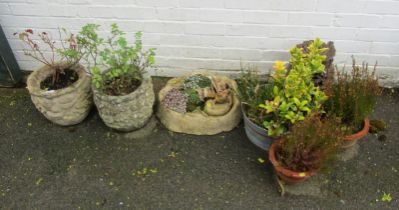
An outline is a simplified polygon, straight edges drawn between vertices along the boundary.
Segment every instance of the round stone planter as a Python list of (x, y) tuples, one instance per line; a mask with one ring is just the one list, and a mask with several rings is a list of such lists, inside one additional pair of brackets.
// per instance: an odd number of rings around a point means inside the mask
[(246, 104), (242, 104), (241, 107), (243, 115), (244, 121), (244, 128), (247, 136), (250, 141), (255, 145), (263, 150), (269, 150), (270, 145), (274, 142), (274, 138), (273, 138), (268, 135), (268, 131), (264, 128), (259, 126), (253, 122), (246, 116), (245, 105)]
[[(40, 83), (55, 71), (48, 66), (44, 66), (30, 74), (27, 80), (27, 88), (31, 96), (32, 101), (37, 109), (49, 120), (54, 123), (60, 125), (65, 126), (77, 124), (84, 120), (88, 114), (92, 105), (91, 79), (86, 72), (83, 66), (77, 65), (74, 69), (78, 74), (79, 78), (76, 82), (66, 88), (48, 91), (40, 88)], [(62, 66), (66, 64), (58, 64)]]
[[(167, 92), (172, 89), (180, 86), (188, 76), (180, 77), (169, 80), (163, 89), (159, 93), (159, 101), (161, 102), (158, 107), (157, 115), (163, 125), (168, 129), (175, 132), (198, 135), (212, 135), (232, 130), (235, 127), (240, 123), (241, 117), (240, 103), (237, 97), (233, 95), (232, 105), (230, 110), (226, 114), (219, 116), (211, 116), (204, 112), (198, 109), (192, 112), (180, 113), (167, 108), (162, 103), (162, 102)], [(216, 76), (218, 77), (226, 82), (232, 89), (236, 90), (237, 86), (236, 82), (224, 76)], [(207, 73), (199, 72), (204, 75), (210, 75)]]
[(146, 75), (143, 80), (141, 85), (133, 92), (127, 95), (119, 96), (113, 96), (107, 95), (100, 91), (94, 87), (92, 87), (94, 95), (94, 102), (98, 110), (100, 116), (106, 125), (114, 129), (127, 132), (132, 131), (138, 129), (142, 127), (147, 123), (151, 116), (153, 112), (153, 106), (155, 99), (151, 77)]

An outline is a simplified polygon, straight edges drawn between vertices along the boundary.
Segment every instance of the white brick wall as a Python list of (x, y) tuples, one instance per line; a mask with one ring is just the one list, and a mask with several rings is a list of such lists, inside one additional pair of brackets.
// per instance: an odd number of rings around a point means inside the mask
[(94, 22), (107, 26), (115, 21), (132, 37), (133, 33), (139, 30), (144, 32), (144, 41), (147, 46), (156, 47), (158, 51), (157, 58), (158, 70), (152, 73), (172, 76), (196, 69), (206, 69), (235, 74), (242, 63), (254, 64), (267, 73), (276, 59), (288, 60), (288, 51), (294, 44), (316, 37), (335, 42), (337, 50), (336, 63), (340, 65), (350, 64), (352, 54), (360, 61), (365, 60), (372, 64), (378, 59), (380, 76), (386, 85), (399, 84), (399, 0), (0, 0), (0, 23), (3, 27), (13, 50), (22, 69), (33, 70), (39, 65), (22, 54), (22, 45), (12, 36), (13, 32), (29, 28), (36, 30), (48, 30), (56, 34), (56, 27), (66, 27), (76, 32), (83, 24)]

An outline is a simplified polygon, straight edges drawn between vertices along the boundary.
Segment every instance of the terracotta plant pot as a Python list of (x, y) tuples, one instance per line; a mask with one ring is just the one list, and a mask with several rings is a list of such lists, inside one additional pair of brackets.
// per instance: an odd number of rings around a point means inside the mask
[(140, 128), (144, 126), (148, 121), (152, 115), (153, 111), (153, 106), (155, 99), (155, 95), (153, 90), (153, 86), (151, 78), (149, 75), (145, 75), (141, 85), (137, 89), (131, 93), (127, 95), (119, 96), (115, 96), (107, 95), (100, 91), (94, 87), (92, 87), (94, 95), (94, 102), (99, 112), (100, 116), (106, 125), (114, 129), (127, 132), (128, 131), (132, 131)]
[(349, 148), (353, 146), (357, 141), (358, 140), (362, 138), (368, 134), (370, 126), (370, 123), (368, 118), (365, 118), (364, 121), (362, 130), (354, 134), (350, 135), (344, 137), (344, 142), (342, 147), (345, 148)]
[(306, 180), (312, 176), (316, 174), (316, 171), (301, 172), (293, 171), (289, 169), (286, 168), (279, 163), (276, 157), (276, 151), (278, 148), (282, 140), (277, 140), (270, 146), (269, 151), (269, 159), (273, 166), (276, 173), (281, 180), (288, 184), (294, 184), (302, 182)]
[(250, 141), (255, 145), (263, 150), (269, 150), (270, 145), (274, 142), (275, 139), (269, 136), (268, 137), (268, 132), (269, 131), (264, 128), (259, 126), (250, 120), (246, 115), (245, 104), (241, 104), (241, 109), (243, 113), (244, 123), (244, 128), (247, 136)]
[(40, 83), (54, 72), (52, 68), (45, 66), (31, 73), (27, 80), (27, 88), (31, 96), (32, 101), (37, 109), (49, 120), (56, 124), (64, 126), (77, 124), (84, 120), (88, 114), (93, 103), (91, 88), (91, 79), (86, 72), (83, 66), (79, 65), (73, 69), (77, 72), (79, 77), (78, 80), (68, 87), (56, 90), (44, 90), (40, 88)]

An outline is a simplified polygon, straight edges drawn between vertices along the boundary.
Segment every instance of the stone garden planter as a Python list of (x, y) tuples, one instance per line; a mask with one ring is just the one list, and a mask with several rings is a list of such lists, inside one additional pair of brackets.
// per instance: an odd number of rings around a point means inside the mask
[(94, 87), (92, 87), (94, 95), (94, 102), (102, 119), (106, 125), (114, 129), (122, 131), (132, 131), (138, 129), (142, 127), (147, 123), (151, 116), (153, 112), (153, 106), (155, 99), (151, 77), (146, 75), (143, 80), (141, 85), (133, 92), (127, 95), (119, 96), (113, 96), (107, 95), (101, 92)]
[[(211, 116), (210, 113), (198, 109), (192, 112), (180, 113), (165, 107), (162, 102), (167, 92), (172, 89), (180, 86), (188, 76), (180, 77), (169, 80), (163, 89), (159, 93), (159, 101), (161, 102), (158, 107), (157, 115), (163, 125), (168, 129), (175, 132), (198, 135), (212, 135), (231, 130), (240, 123), (241, 117), (240, 103), (237, 97), (232, 93), (232, 102), (231, 107), (225, 114), (218, 116)], [(232, 89), (236, 90), (237, 86), (236, 82), (224, 76), (216, 76), (226, 81)], [(209, 75), (206, 73), (200, 73), (204, 75)]]
[(31, 96), (32, 101), (37, 109), (49, 120), (56, 124), (65, 126), (77, 124), (84, 120), (88, 114), (92, 105), (91, 79), (86, 72), (83, 66), (79, 65), (73, 69), (78, 73), (79, 79), (71, 85), (62, 89), (54, 90), (45, 90), (40, 88), (40, 83), (55, 71), (46, 65), (30, 74), (27, 80), (27, 88)]

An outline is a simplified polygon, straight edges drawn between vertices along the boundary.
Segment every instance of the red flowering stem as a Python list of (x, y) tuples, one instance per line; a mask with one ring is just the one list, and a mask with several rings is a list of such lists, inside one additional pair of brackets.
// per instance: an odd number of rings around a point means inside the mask
[[(42, 52), (36, 47), (35, 48), (36, 43), (33, 42), (30, 38), (28, 34), (25, 35), (26, 39), (27, 40), (23, 39), (23, 41), (31, 48), (31, 52), (35, 53), (34, 54), (34, 55), (30, 53), (26, 49), (26, 52), (24, 49), (24, 53), (29, 55), (33, 58), (45, 64), (46, 65), (52, 66), (51, 63), (48, 62)], [(39, 53), (41, 58), (36, 54)], [(29, 53), (26, 53), (27, 52)]]

